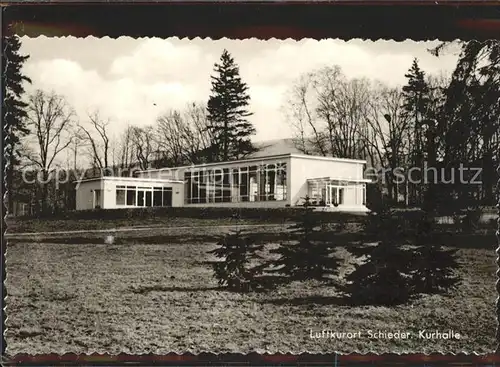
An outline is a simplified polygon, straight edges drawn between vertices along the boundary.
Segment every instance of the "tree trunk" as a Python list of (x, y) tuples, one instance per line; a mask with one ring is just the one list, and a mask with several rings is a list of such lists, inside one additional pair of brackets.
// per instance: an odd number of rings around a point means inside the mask
[[(496, 231), (497, 238), (497, 242), (496, 257), (497, 267), (500, 268), (500, 219), (497, 222), (497, 233)], [(497, 342), (496, 353), (500, 353), (500, 328), (497, 328), (496, 333), (496, 340)], [(496, 300), (497, 321), (500, 322), (500, 297)], [(500, 272), (497, 271), (497, 275), (496, 290), (500, 295)], [(500, 186), (500, 171), (500, 162), (497, 168), (497, 184), (499, 188)], [(500, 192), (498, 195), (497, 202), (498, 214), (500, 217)]]
[(42, 173), (42, 177), (43, 177), (41, 184), (41, 210), (43, 214), (46, 214), (48, 210), (48, 176), (49, 176), (47, 171), (43, 169)]
[(7, 198), (7, 202), (8, 214), (13, 214), (14, 206), (13, 192), (14, 170), (12, 164), (8, 164), (7, 168), (6, 169), (6, 184)]
[(227, 161), (228, 159), (228, 123), (226, 119), (224, 122), (223, 142), (223, 161)]

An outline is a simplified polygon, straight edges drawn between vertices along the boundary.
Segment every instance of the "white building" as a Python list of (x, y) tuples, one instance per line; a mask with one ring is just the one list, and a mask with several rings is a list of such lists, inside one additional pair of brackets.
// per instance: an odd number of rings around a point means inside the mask
[(137, 177), (106, 177), (84, 180), (77, 182), (76, 205), (77, 210), (97, 208), (107, 209), (160, 206), (196, 206), (200, 207), (215, 206), (238, 207), (281, 207), (302, 205), (306, 196), (310, 197), (313, 204), (329, 210), (355, 212), (366, 211), (366, 184), (371, 181), (363, 178), (365, 161), (359, 160), (332, 158), (290, 153), (250, 158), (236, 161), (140, 171)]

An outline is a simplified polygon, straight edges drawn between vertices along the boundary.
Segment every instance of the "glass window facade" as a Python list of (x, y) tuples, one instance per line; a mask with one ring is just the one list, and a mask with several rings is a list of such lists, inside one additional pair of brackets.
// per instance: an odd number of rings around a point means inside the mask
[(149, 207), (172, 206), (172, 187), (147, 187), (125, 186), (116, 186), (116, 206)]
[(340, 182), (336, 180), (330, 181), (318, 179), (320, 180), (311, 180), (308, 184), (308, 195), (310, 196), (312, 204), (321, 206), (328, 205), (358, 205), (366, 203), (365, 185), (358, 183)]
[(285, 163), (253, 165), (227, 168), (195, 168), (185, 172), (185, 204), (230, 203), (262, 201), (283, 201), (287, 200), (287, 167)]

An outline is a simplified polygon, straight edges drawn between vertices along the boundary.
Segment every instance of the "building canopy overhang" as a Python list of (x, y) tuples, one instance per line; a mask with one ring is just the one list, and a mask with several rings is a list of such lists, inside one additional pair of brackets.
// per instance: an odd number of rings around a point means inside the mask
[(100, 176), (102, 177), (97, 177), (93, 178), (78, 180), (73, 181), (73, 183), (79, 183), (95, 181), (110, 181), (123, 182), (127, 183), (128, 182), (132, 183), (135, 182), (168, 183), (175, 183), (182, 184), (185, 182), (182, 180), (178, 180), (163, 178), (151, 178), (129, 177), (105, 176)]
[(307, 179), (307, 182), (313, 184), (343, 184), (347, 185), (365, 183), (372, 183), (373, 181), (369, 179), (357, 178), (349, 178), (329, 177), (320, 177), (316, 178), (311, 178)]

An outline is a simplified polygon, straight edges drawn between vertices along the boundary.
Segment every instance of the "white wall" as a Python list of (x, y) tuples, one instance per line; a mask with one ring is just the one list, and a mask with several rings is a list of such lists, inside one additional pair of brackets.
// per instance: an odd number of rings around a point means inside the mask
[(184, 184), (182, 183), (171, 183), (173, 184), (169, 184), (173, 187), (172, 205), (174, 207), (179, 207), (184, 206)]
[(165, 168), (157, 170), (146, 171), (138, 172), (138, 178), (154, 179), (175, 180), (184, 180), (184, 172), (186, 168), (184, 167), (182, 168)]
[(162, 181), (155, 182), (146, 180), (142, 180), (134, 178), (123, 179), (117, 180), (110, 177), (105, 177), (100, 180), (81, 182), (76, 192), (76, 209), (78, 210), (93, 209), (93, 194), (90, 190), (102, 188), (101, 203), (98, 204), (104, 209), (127, 208), (131, 208), (134, 206), (116, 206), (116, 186), (125, 186), (164, 187), (172, 187), (172, 206), (175, 207), (183, 206), (184, 202), (184, 188), (183, 183), (161, 182)]
[[(93, 194), (92, 190), (100, 189), (102, 188), (101, 183), (102, 185), (102, 180), (97, 180), (91, 181), (80, 182), (77, 187), (76, 192), (76, 210), (81, 210), (94, 209), (93, 204)], [(101, 194), (101, 198), (104, 198), (104, 190)], [(95, 204), (100, 205), (103, 207), (102, 202)]]
[[(364, 166), (363, 163), (344, 161), (338, 161), (323, 159), (319, 159), (316, 157), (291, 157), (291, 181), (290, 186), (291, 205), (293, 206), (301, 203), (306, 195), (308, 195), (308, 184), (307, 179), (326, 177), (345, 179), (362, 179)], [(344, 198), (346, 205), (356, 205), (355, 198), (356, 194), (354, 191), (348, 192), (346, 190)], [(360, 199), (362, 194), (362, 185), (360, 184), (357, 195)], [(361, 198), (358, 203), (361, 205)]]

